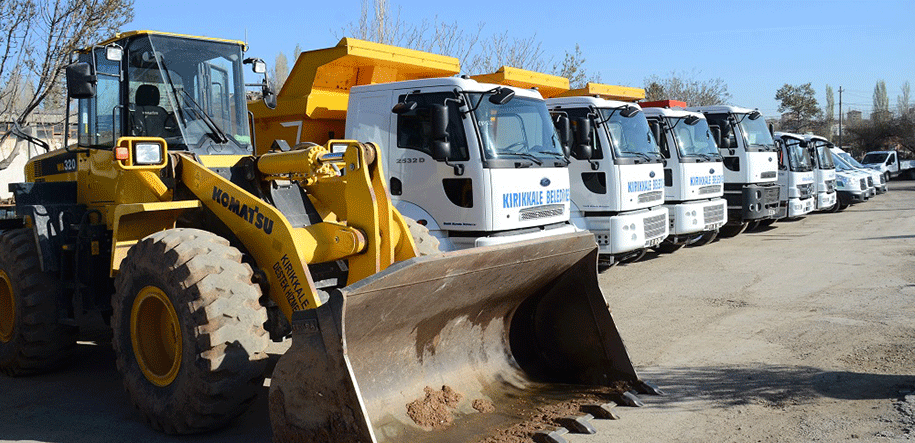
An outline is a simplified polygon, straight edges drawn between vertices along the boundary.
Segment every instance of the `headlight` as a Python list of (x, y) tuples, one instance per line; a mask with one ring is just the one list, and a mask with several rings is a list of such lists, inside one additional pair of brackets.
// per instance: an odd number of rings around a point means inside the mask
[(838, 178), (837, 176), (836, 183), (837, 188), (845, 188), (846, 186), (846, 182), (845, 184), (844, 178)]
[(158, 143), (143, 142), (139, 143), (136, 143), (134, 147), (134, 164), (139, 165), (151, 165), (160, 164), (162, 161), (162, 146)]

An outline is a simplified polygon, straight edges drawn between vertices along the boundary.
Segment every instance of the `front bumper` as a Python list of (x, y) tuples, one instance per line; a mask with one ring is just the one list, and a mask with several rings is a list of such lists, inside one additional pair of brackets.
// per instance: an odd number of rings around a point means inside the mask
[(801, 217), (813, 211), (815, 203), (813, 198), (808, 197), (807, 199), (801, 199), (797, 198), (788, 200), (788, 206), (787, 217)]
[(578, 226), (592, 232), (598, 245), (600, 255), (615, 255), (656, 246), (662, 242), (669, 234), (668, 211), (666, 207), (657, 207), (652, 209), (609, 216), (588, 216), (583, 218), (586, 226)]
[(816, 202), (816, 210), (821, 210), (831, 208), (836, 202), (836, 192), (821, 192), (817, 193)]
[(681, 235), (716, 230), (726, 223), (727, 219), (727, 202), (723, 199), (719, 199), (695, 202), (689, 202), (672, 205), (663, 205), (669, 212), (669, 219), (670, 223), (669, 227), (670, 235)]

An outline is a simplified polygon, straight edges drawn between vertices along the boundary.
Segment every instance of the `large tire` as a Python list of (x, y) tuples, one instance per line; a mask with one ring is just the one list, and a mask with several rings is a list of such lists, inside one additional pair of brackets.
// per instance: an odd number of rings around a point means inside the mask
[(700, 236), (696, 240), (689, 243), (690, 247), (694, 247), (703, 246), (713, 242), (718, 236), (719, 232), (717, 229), (713, 231), (706, 231)]
[(440, 253), (440, 241), (430, 233), (427, 227), (408, 217), (403, 216), (412, 237), (417, 250), (420, 256), (431, 255)]
[(891, 175), (889, 171), (885, 172), (884, 173), (885, 180), (888, 184), (891, 178)]
[(203, 432), (224, 426), (247, 409), (262, 386), (269, 338), (263, 325), (267, 318), (266, 310), (258, 302), (262, 292), (252, 281), (252, 269), (242, 261), (242, 254), (226, 240), (209, 232), (193, 229), (172, 229), (148, 236), (130, 249), (117, 276), (112, 318), (113, 340), (118, 369), (130, 398), (153, 428), (169, 434), (185, 434)]
[(75, 347), (76, 328), (60, 324), (58, 320), (63, 307), (59, 305), (60, 286), (56, 277), (41, 270), (38, 251), (31, 228), (6, 231), (0, 237), (0, 371), (11, 376), (27, 375), (46, 371), (59, 366)]
[(744, 222), (738, 225), (726, 224), (720, 228), (718, 236), (724, 238), (728, 238), (733, 237), (743, 232), (748, 226), (748, 222)]

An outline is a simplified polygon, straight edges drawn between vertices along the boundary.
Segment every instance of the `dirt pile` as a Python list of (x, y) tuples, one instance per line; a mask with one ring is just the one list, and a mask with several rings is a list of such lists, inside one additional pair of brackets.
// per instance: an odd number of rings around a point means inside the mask
[(445, 429), (453, 424), (453, 412), (464, 396), (446, 385), (439, 390), (436, 390), (428, 386), (424, 388), (425, 396), (406, 405), (408, 414), (415, 423), (423, 427), (434, 429)]

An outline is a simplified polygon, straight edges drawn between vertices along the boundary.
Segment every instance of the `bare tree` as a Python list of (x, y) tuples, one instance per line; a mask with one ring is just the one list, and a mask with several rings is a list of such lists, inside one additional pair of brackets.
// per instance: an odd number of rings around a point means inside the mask
[(911, 113), (912, 109), (910, 106), (910, 85), (909, 81), (906, 81), (901, 88), (902, 94), (897, 97), (897, 108), (900, 115), (906, 115)]
[(698, 106), (720, 104), (726, 103), (731, 99), (731, 95), (728, 91), (726, 83), (720, 78), (701, 80), (697, 78), (698, 72), (694, 71), (690, 73), (684, 72), (671, 72), (666, 78), (655, 75), (645, 78), (646, 101), (665, 100), (678, 100), (686, 102), (690, 106)]
[(284, 53), (280, 52), (276, 57), (274, 66), (271, 73), (268, 77), (271, 87), (275, 91), (279, 91), (283, 86), (289, 74), (289, 67), (287, 58)]
[(877, 120), (882, 120), (890, 117), (889, 108), (889, 99), (888, 99), (885, 81), (879, 79), (875, 86), (873, 96), (873, 104), (872, 119)]
[(600, 82), (600, 74), (592, 75), (583, 67), (586, 61), (578, 44), (576, 44), (573, 52), (566, 52), (562, 62), (554, 65), (552, 70), (554, 75), (568, 78), (570, 83), (570, 88), (582, 88), (589, 82)]

